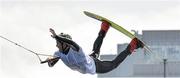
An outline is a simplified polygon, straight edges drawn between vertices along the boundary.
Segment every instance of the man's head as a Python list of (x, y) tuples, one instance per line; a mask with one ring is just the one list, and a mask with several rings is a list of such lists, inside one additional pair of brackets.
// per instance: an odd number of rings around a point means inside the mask
[[(65, 51), (71, 46), (66, 43), (61, 41), (59, 41), (61, 42), (57, 41), (55, 42), (57, 42), (56, 47), (58, 47), (60, 51)], [(72, 37), (70, 35), (62, 33), (61, 33), (57, 36), (63, 38), (70, 40), (72, 40)]]

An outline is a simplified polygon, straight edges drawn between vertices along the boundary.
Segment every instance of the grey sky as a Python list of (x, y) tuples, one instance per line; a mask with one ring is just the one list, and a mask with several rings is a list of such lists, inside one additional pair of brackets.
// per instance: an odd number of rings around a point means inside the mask
[[(180, 30), (179, 26), (180, 24), (180, 1), (178, 0), (134, 0), (127, 0), (123, 1), (113, 0), (114, 1), (108, 0), (104, 1), (100, 0), (96, 1), (95, 0), (91, 1), (66, 1), (48, 0), (44, 1), (40, 0), (24, 0), (12, 0), (2, 0), (0, 3), (0, 35), (4, 36), (29, 48), (41, 53), (49, 54), (53, 54), (54, 51), (57, 50), (55, 46), (55, 40), (51, 39), (50, 34), (48, 29), (51, 27), (55, 29), (57, 33), (64, 32), (71, 34), (73, 38), (79, 45), (83, 47), (86, 54), (91, 53), (92, 46), (97, 34), (100, 27), (100, 22), (84, 15), (82, 11), (89, 11), (106, 17), (121, 25), (128, 30), (134, 29), (139, 31), (146, 30), (169, 30), (171, 29), (176, 30)], [(0, 62), (1, 70), (3, 74), (2, 77), (5, 78), (33, 78), (41, 77), (45, 78), (54, 77), (64, 77), (83, 78), (81, 77), (92, 78), (97, 76), (95, 75), (84, 75), (77, 72), (73, 71), (68, 68), (60, 61), (56, 66), (52, 68), (48, 68), (47, 65), (40, 65), (36, 56), (4, 40), (0, 39), (0, 57), (1, 55)], [(116, 47), (117, 43), (122, 43), (131, 41), (130, 39), (122, 34), (111, 28), (108, 32), (102, 47), (102, 54), (112, 54), (116, 53)], [(78, 74), (80, 76), (75, 76)]]

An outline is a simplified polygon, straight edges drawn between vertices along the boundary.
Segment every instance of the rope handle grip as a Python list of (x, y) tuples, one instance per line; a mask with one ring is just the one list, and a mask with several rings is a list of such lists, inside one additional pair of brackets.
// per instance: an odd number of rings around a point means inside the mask
[(41, 61), (41, 64), (48, 63), (46, 62), (57, 60), (61, 58), (59, 57), (55, 57), (55, 58), (43, 61)]

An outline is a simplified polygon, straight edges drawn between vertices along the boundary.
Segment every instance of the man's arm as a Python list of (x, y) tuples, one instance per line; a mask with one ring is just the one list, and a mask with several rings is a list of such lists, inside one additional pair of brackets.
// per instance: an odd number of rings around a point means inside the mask
[(61, 41), (66, 43), (72, 47), (73, 49), (74, 50), (79, 51), (79, 49), (80, 49), (78, 44), (77, 44), (73, 41), (72, 40), (68, 40), (68, 39), (57, 36), (55, 36), (55, 39), (60, 42), (61, 42)]
[(58, 41), (61, 42), (61, 41), (66, 43), (70, 45), (71, 45), (72, 49), (78, 51), (79, 51), (80, 48), (78, 44), (71, 40), (68, 40), (68, 39), (57, 36), (55, 32), (52, 28), (50, 28), (50, 33), (51, 31), (52, 35), (50, 35)]
[(59, 61), (59, 57), (55, 57), (57, 58), (50, 59), (48, 62), (48, 66), (50, 67), (52, 67)]
[(46, 63), (48, 63), (48, 66), (51, 67), (52, 67), (57, 63), (60, 58), (58, 57), (54, 57), (52, 58), (48, 58), (44, 61), (41, 62), (41, 64)]

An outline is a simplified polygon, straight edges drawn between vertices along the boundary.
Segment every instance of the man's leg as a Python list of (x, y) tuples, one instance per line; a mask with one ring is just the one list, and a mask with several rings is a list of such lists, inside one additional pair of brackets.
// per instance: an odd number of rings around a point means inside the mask
[(105, 21), (103, 21), (101, 25), (101, 28), (98, 34), (98, 36), (95, 41), (93, 45), (93, 53), (89, 56), (93, 56), (94, 58), (98, 58), (99, 56), (101, 46), (104, 38), (109, 28), (109, 23)]
[(125, 50), (118, 55), (112, 62), (113, 62), (115, 66), (113, 67), (117, 67), (120, 63), (124, 61), (124, 60), (128, 55), (132, 54), (132, 51), (133, 53), (135, 49), (142, 48), (144, 47), (144, 45), (141, 41), (136, 38), (135, 38), (133, 39), (132, 39), (130, 43)]
[(122, 52), (112, 61), (101, 61), (97, 59), (95, 59), (96, 68), (96, 72), (99, 73), (105, 73), (110, 71), (114, 69), (119, 66), (119, 64), (123, 62), (126, 57), (132, 53), (135, 49), (139, 48), (143, 48), (144, 47), (143, 43), (136, 38), (134, 38), (130, 43), (126, 49)]

